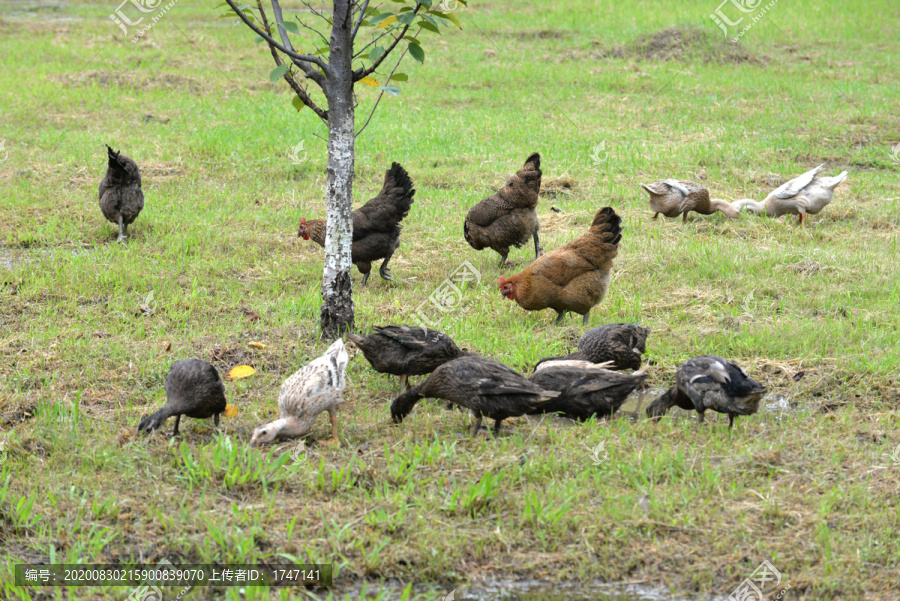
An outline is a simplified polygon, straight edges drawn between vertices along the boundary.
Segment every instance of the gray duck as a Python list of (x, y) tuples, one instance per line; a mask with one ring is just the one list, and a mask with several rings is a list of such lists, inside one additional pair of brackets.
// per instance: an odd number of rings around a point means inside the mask
[(623, 374), (586, 361), (570, 360), (543, 361), (528, 380), (546, 390), (559, 391), (559, 395), (529, 412), (533, 414), (544, 413), (548, 414), (557, 413), (569, 418), (583, 421), (593, 416), (602, 417), (611, 416), (624, 404), (629, 394), (649, 376), (645, 373)]
[(653, 219), (657, 218), (660, 213), (669, 218), (675, 218), (681, 214), (683, 223), (687, 221), (688, 213), (692, 211), (705, 215), (710, 215), (720, 211), (729, 217), (735, 219), (739, 217), (739, 210), (729, 202), (719, 199), (711, 199), (708, 188), (689, 180), (668, 179), (640, 185), (650, 196), (649, 203), (654, 213)]
[(729, 429), (732, 428), (736, 416), (755, 414), (758, 410), (759, 402), (767, 391), (763, 385), (749, 377), (746, 371), (734, 362), (718, 356), (707, 355), (690, 359), (679, 366), (676, 376), (676, 386), (671, 388), (649, 405), (646, 411), (648, 417), (656, 419), (662, 416), (674, 405), (686, 410), (697, 410), (699, 422), (703, 423), (705, 410), (710, 410), (727, 414), (729, 418)]
[(509, 417), (519, 416), (534, 410), (547, 401), (559, 395), (559, 392), (546, 390), (526, 379), (520, 374), (500, 362), (474, 355), (459, 358), (441, 365), (423, 382), (398, 396), (391, 405), (392, 419), (399, 424), (410, 412), (421, 398), (436, 398), (445, 400), (470, 410), (475, 418), (472, 430), (472, 437), (477, 435), (484, 417), (495, 421), (492, 431), (496, 437), (499, 433), (502, 421)]

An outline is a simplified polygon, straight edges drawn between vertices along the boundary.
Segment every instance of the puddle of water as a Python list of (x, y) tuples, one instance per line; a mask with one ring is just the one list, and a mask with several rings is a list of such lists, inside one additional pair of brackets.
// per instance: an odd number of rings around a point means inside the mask
[(457, 590), (452, 601), (671, 601), (688, 601), (687, 598), (671, 596), (666, 592), (643, 585), (566, 582), (554, 584), (536, 580), (504, 581), (500, 580), (487, 584), (479, 584)]
[[(641, 584), (563, 581), (557, 584), (535, 579), (514, 580), (510, 579), (498, 579), (450, 589), (437, 589), (414, 586), (414, 593), (438, 601), (711, 601), (715, 598), (706, 595), (687, 597), (674, 596), (661, 589)], [(379, 593), (390, 593), (386, 598), (399, 598), (404, 586), (391, 582), (373, 585), (370, 583), (363, 587), (366, 591), (365, 597), (374, 598)], [(343, 599), (346, 593), (358, 595), (357, 599), (363, 599), (362, 589), (357, 585), (352, 591), (335, 591), (333, 599)], [(389, 595), (395, 593), (396, 597)]]
[(8, 249), (4, 249), (0, 248), (0, 269), (11, 269), (19, 264), (28, 260), (26, 254), (21, 252), (15, 252)]

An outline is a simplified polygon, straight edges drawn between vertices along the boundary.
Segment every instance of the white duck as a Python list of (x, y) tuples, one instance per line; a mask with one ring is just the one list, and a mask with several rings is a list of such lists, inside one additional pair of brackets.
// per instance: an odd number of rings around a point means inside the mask
[(281, 388), (278, 399), (279, 419), (255, 429), (251, 439), (251, 445), (257, 445), (275, 440), (278, 436), (287, 437), (298, 437), (306, 435), (312, 428), (318, 415), (324, 411), (328, 411), (332, 426), (332, 438), (322, 442), (327, 443), (339, 443), (337, 436), (336, 411), (344, 401), (340, 393), (346, 386), (345, 371), (349, 357), (342, 340), (338, 339), (329, 348), (325, 354), (306, 365), (285, 380)]
[(845, 171), (834, 177), (817, 177), (824, 168), (824, 163), (798, 177), (787, 182), (772, 192), (761, 202), (757, 202), (751, 199), (742, 199), (734, 202), (733, 206), (740, 210), (746, 208), (757, 213), (762, 213), (772, 217), (777, 217), (787, 214), (799, 215), (799, 223), (805, 224), (807, 214), (817, 214), (832, 201), (834, 190), (849, 174)]

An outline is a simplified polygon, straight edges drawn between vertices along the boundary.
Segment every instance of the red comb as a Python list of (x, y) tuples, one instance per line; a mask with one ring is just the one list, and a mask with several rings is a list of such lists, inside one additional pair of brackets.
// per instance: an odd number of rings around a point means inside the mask
[(301, 222), (301, 224), (306, 222), (306, 220), (304, 216), (303, 218), (302, 216), (300, 224)]
[(500, 276), (498, 279), (498, 284), (501, 285), (505, 282), (504, 277)]

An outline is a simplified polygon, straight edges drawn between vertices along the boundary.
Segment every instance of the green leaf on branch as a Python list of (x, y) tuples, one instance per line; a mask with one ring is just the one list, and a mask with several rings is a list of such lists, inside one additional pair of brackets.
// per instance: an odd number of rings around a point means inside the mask
[(281, 78), (288, 72), (289, 66), (288, 64), (282, 64), (273, 69), (270, 73), (269, 77), (271, 82), (277, 82)]
[(398, 21), (404, 25), (410, 25), (414, 20), (416, 15), (412, 12), (408, 12), (402, 14), (397, 17), (397, 21)]
[(295, 34), (299, 34), (299, 29), (297, 24), (293, 22), (287, 21), (289, 22), (283, 22), (282, 25), (288, 32)]
[(398, 87), (394, 86), (387, 85), (389, 86), (379, 86), (380, 89), (389, 94), (396, 96), (400, 94), (402, 90)]
[(440, 34), (440, 30), (433, 20), (426, 16), (418, 22), (419, 26), (428, 31)]
[(386, 13), (381, 13), (377, 15), (372, 16), (371, 21), (370, 19), (370, 24), (374, 25), (390, 17), (395, 16), (389, 12), (384, 12)]
[(408, 81), (408, 75), (404, 73), (394, 73), (390, 78), (391, 81), (395, 81), (406, 82)]
[(457, 18), (453, 13), (449, 12), (440, 13), (441, 17), (451, 21), (460, 29), (462, 29), (461, 24)]
[(298, 111), (302, 110), (306, 105), (305, 104), (301, 99), (299, 96), (295, 96), (292, 100), (292, 106)]
[(371, 50), (369, 54), (369, 58), (373, 63), (383, 56), (386, 52), (384, 48), (380, 46), (377, 46)]
[(256, 35), (255, 39), (254, 37), (254, 41), (257, 45), (258, 44), (265, 42), (265, 40), (262, 36)]
[(431, 8), (432, 4), (432, 0), (416, 0), (417, 4), (419, 4), (423, 5), (427, 8)]
[(424, 50), (416, 43), (411, 42), (408, 47), (411, 56), (420, 63), (424, 63), (424, 59), (425, 55)]

